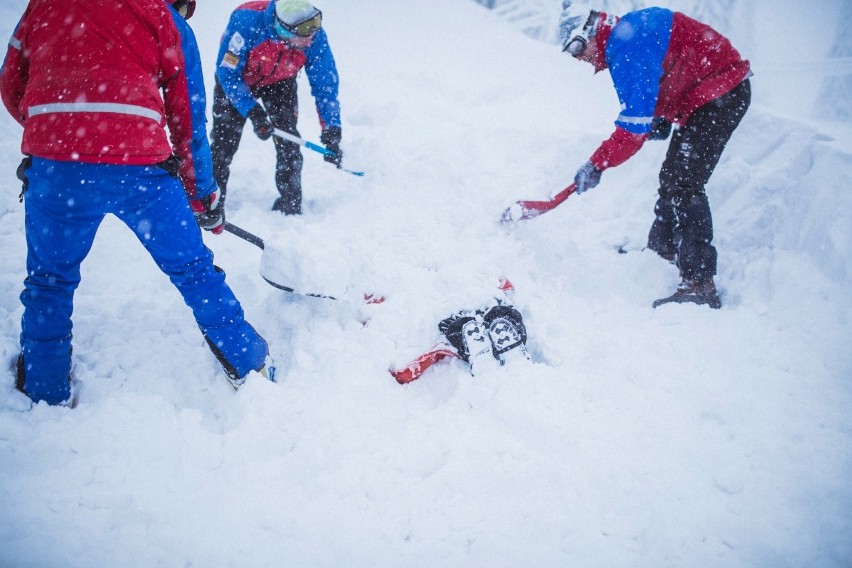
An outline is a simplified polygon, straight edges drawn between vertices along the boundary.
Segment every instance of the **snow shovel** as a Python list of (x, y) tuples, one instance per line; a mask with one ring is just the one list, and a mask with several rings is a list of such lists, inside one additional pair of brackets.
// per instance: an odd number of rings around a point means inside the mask
[[(265, 250), (265, 244), (262, 238), (232, 223), (226, 221), (224, 224), (224, 230), (254, 245), (262, 250)], [(273, 281), (261, 274), (262, 278), (273, 287), (288, 292), (300, 295), (335, 300), (339, 299), (334, 296), (307, 292), (298, 291), (292, 287)], [(364, 303), (369, 304), (378, 304), (384, 302), (384, 297), (366, 293), (363, 295)]]
[(552, 199), (542, 201), (524, 200), (520, 200), (504, 211), (501, 217), (501, 222), (505, 223), (534, 218), (555, 208), (567, 200), (569, 196), (575, 192), (577, 183), (573, 183), (550, 198)]

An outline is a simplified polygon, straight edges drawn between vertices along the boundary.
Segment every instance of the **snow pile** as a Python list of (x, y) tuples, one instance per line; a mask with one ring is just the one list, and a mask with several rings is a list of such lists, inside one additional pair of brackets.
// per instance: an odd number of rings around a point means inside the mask
[[(306, 215), (295, 220), (272, 213), (274, 149), (247, 133), (234, 161), (227, 218), (265, 239), (266, 252), (231, 235), (204, 236), (253, 323), (270, 343), (280, 368), (278, 385), (253, 377), (235, 394), (211, 356), (180, 297), (123, 225), (108, 218), (85, 265), (75, 304), (75, 373), (82, 387), (78, 409), (27, 407), (6, 373), (0, 390), (0, 566), (104, 566), (119, 558), (128, 566), (824, 566), (846, 566), (852, 558), (852, 470), (850, 245), (849, 140), (834, 140), (819, 127), (781, 117), (756, 98), (708, 187), (716, 228), (723, 309), (670, 305), (653, 311), (649, 304), (677, 285), (677, 269), (641, 249), (652, 218), (657, 173), (666, 145), (649, 143), (630, 163), (605, 173), (600, 187), (537, 219), (504, 228), (496, 220), (515, 199), (542, 197), (563, 188), (610, 128), (618, 107), (609, 78), (513, 31), (474, 4), (435, 0), (425, 16), (420, 5), (404, 0), (370, 6), (326, 0), (321, 7), (343, 81), (341, 95), (346, 166), (367, 171), (365, 178), (346, 175), (305, 152)], [(440, 318), (491, 298), (502, 276), (510, 278), (528, 329), (533, 364), (512, 365), (473, 379), (459, 361), (443, 362), (404, 388), (386, 370), (432, 346)], [(23, 209), (17, 202), (18, 125), (2, 117), (4, 189), (0, 194), (0, 316), (0, 355), (10, 364), (17, 352), (24, 259)], [(218, 0), (202, 5), (194, 18), (210, 81), (217, 44), (232, 4)], [(261, 274), (296, 286), (344, 297), (339, 301), (293, 296), (264, 283)], [(320, 136), (303, 78), (301, 134), (312, 141)], [(8, 31), (26, 2), (13, 0), (0, 9)], [(363, 305), (361, 292), (385, 294), (384, 304)]]

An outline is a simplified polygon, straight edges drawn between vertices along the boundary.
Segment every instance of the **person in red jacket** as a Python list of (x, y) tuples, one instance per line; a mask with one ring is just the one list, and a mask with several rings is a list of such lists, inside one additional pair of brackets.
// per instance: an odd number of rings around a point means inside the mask
[(620, 165), (634, 155), (648, 139), (666, 140), (676, 125), (660, 175), (659, 196), (655, 206), (656, 216), (648, 237), (648, 247), (679, 267), (681, 282), (673, 295), (653, 302), (654, 307), (671, 302), (704, 304), (720, 309), (721, 303), (713, 278), (717, 267), (717, 252), (711, 243), (713, 236), (712, 220), (705, 187), (728, 141), (751, 103), (750, 66), (723, 36), (710, 27), (683, 14), (660, 8), (650, 8), (629, 13), (620, 18), (565, 0), (559, 27), (563, 50), (577, 59), (593, 65), (596, 72), (609, 68), (621, 106), (613, 135), (601, 144), (575, 176), (576, 192), (580, 194), (597, 185), (606, 169)]
[(197, 45), (191, 29), (180, 14), (190, 17), (196, 0), (174, 0), (175, 7), (161, 0), (30, 0), (9, 44), (0, 75), (0, 95), (7, 110), (23, 127), (22, 152), (27, 156), (18, 171), (24, 186), (27, 273), (21, 298), (24, 308), (15, 386), (35, 402), (72, 405), (75, 399), (71, 381), (72, 304), (74, 292), (80, 281), (80, 265), (89, 252), (101, 221), (109, 212), (124, 221), (183, 296), (210, 347), (235, 386), (241, 384), (250, 371), (263, 369), (268, 355), (267, 342), (245, 321), (243, 311), (203, 242), (199, 226), (220, 233), (223, 221), (206, 133), (205, 97)]

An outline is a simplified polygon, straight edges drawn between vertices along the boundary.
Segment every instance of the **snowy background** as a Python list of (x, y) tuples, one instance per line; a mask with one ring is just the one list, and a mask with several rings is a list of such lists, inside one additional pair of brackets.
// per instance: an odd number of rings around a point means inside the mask
[[(253, 323), (270, 343), (280, 370), (278, 385), (254, 377), (236, 394), (211, 356), (178, 294), (123, 225), (107, 218), (86, 261), (75, 302), (74, 373), (81, 386), (78, 408), (33, 407), (13, 389), (25, 262), (23, 214), (16, 177), (21, 129), (4, 113), (0, 120), (0, 322), (0, 354), (7, 370), (0, 382), (0, 567), (193, 566), (405, 567), (636, 566), (707, 567), (849, 567), (852, 563), (852, 210), (850, 122), (824, 120), (850, 97), (826, 85), (849, 85), (849, 34), (835, 28), (852, 14), (847, 2), (730, 3), (743, 13), (726, 32), (754, 64), (754, 100), (708, 187), (716, 229), (722, 310), (688, 305), (649, 306), (677, 285), (677, 269), (643, 250), (666, 144), (649, 143), (629, 163), (605, 173), (601, 185), (540, 218), (505, 228), (496, 220), (516, 199), (544, 197), (563, 188), (611, 128), (619, 107), (607, 73), (597, 74), (475, 2), (386, 0), (364, 3), (324, 0), (320, 6), (340, 70), (346, 166), (368, 171), (363, 179), (338, 172), (312, 153), (305, 154), (306, 215), (294, 220), (267, 211), (275, 197), (272, 146), (247, 133), (234, 163), (227, 218), (267, 240), (266, 254), (229, 234), (204, 236)], [(501, 275), (510, 278), (527, 325), (533, 364), (517, 363), (473, 379), (460, 362), (442, 362), (409, 386), (399, 386), (386, 371), (432, 346), (441, 317), (489, 300)], [(210, 91), (219, 36), (236, 1), (203, 0), (194, 19)], [(339, 302), (288, 295), (262, 281), (260, 267), (268, 275), (346, 298)], [(301, 134), (316, 141), (320, 133), (303, 76)], [(0, 36), (9, 37), (26, 1), (6, 0), (0, 6)], [(385, 304), (366, 306), (357, 301), (360, 291), (386, 294)]]

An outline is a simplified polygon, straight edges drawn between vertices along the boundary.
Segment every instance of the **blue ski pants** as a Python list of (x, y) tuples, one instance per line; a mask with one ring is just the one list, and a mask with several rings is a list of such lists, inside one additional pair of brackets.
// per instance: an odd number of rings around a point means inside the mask
[(266, 341), (245, 321), (242, 307), (225, 281), (225, 274), (213, 266), (213, 255), (204, 243), (180, 181), (156, 165), (146, 166), (111, 165), (53, 161), (35, 157), (26, 173), (29, 183), (25, 196), (25, 227), (27, 243), (27, 273), (21, 298), (24, 307), (21, 335), (25, 393), (35, 402), (43, 400), (50, 404), (60, 404), (71, 398), (70, 384), (73, 294), (80, 282), (80, 265), (89, 253), (99, 226), (106, 214), (113, 214), (131, 229), (159, 267), (177, 288), (192, 311), (204, 336), (227, 371), (242, 376), (263, 366), (268, 352)]

